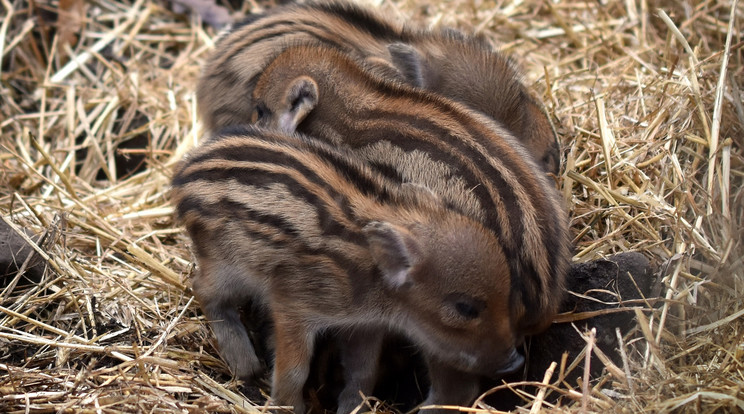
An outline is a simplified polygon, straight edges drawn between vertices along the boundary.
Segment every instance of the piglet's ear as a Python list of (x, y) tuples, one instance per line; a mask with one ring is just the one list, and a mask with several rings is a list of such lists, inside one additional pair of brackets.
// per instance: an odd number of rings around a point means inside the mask
[(312, 79), (306, 76), (301, 76), (296, 78), (288, 85), (284, 98), (284, 107), (278, 115), (279, 119), (279, 129), (286, 132), (295, 132), (298, 126), (305, 118), (316, 106), (318, 102), (318, 88), (316, 82)]
[(425, 82), (423, 72), (423, 59), (417, 50), (413, 46), (403, 43), (394, 43), (387, 46), (390, 55), (392, 63), (400, 72), (409, 84), (419, 87), (424, 87)]
[(370, 222), (363, 230), (369, 244), (370, 252), (375, 263), (380, 270), (387, 286), (393, 289), (400, 289), (408, 286), (413, 282), (410, 272), (411, 268), (418, 262), (421, 254), (418, 244), (406, 229), (383, 222)]

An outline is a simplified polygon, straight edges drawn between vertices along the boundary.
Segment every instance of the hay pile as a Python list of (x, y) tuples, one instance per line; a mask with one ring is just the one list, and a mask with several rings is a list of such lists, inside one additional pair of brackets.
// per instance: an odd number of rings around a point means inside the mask
[[(254, 406), (241, 395), (215, 350), (213, 340), (186, 285), (193, 266), (186, 237), (173, 222), (167, 194), (171, 167), (200, 137), (193, 92), (201, 63), (212, 46), (215, 30), (202, 26), (196, 17), (174, 14), (166, 2), (99, 0), (89, 2), (2, 0), (0, 108), (0, 211), (3, 221), (36, 234), (32, 239), (48, 269), (39, 284), (0, 289), (0, 412), (64, 412), (82, 408), (99, 412), (256, 412)], [(457, 0), (437, 3), (401, 0), (379, 2), (381, 7), (403, 18), (477, 30), (513, 54), (525, 69), (526, 80), (546, 102), (558, 128), (564, 150), (564, 173), (558, 180), (571, 214), (577, 262), (625, 251), (643, 251), (660, 271), (662, 299), (636, 310), (637, 328), (624, 334), (623, 365), (585, 383), (579, 370), (559, 365), (545, 390), (562, 395), (560, 410), (573, 412), (652, 411), (710, 412), (744, 410), (744, 191), (744, 35), (744, 5), (732, 1), (648, 0), (566, 1), (520, 0)], [(525, 408), (552, 407), (540, 396), (528, 396)], [(271, 4), (248, 1), (237, 11), (246, 13)]]

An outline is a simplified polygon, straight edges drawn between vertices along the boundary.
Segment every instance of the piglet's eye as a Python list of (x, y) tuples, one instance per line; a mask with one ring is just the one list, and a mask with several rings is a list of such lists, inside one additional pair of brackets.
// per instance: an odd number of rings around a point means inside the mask
[(466, 294), (459, 293), (449, 295), (448, 300), (447, 300), (458, 316), (467, 320), (477, 319), (486, 307), (485, 301), (478, 299)]
[(481, 311), (475, 307), (471, 304), (466, 302), (455, 302), (455, 308), (460, 315), (468, 319), (474, 319), (478, 317)]

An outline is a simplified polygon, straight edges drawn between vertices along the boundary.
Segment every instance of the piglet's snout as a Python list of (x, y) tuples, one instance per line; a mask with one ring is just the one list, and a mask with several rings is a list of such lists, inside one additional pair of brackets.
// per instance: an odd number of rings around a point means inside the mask
[(524, 356), (518, 353), (515, 348), (512, 348), (510, 353), (502, 367), (494, 373), (496, 376), (500, 376), (512, 373), (516, 371), (521, 368), (524, 364), (525, 360)]

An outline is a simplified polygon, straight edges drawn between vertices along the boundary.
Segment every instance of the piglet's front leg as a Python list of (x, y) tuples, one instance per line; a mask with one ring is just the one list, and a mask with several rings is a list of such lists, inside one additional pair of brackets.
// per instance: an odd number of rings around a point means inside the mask
[(263, 369), (240, 317), (237, 307), (241, 303), (247, 300), (248, 295), (243, 293), (249, 290), (235, 282), (232, 286), (226, 286), (225, 281), (240, 281), (244, 275), (227, 266), (223, 266), (219, 263), (208, 258), (203, 257), (199, 259), (200, 269), (193, 282), (193, 289), (198, 299), (218, 342), (220, 353), (234, 375), (242, 380), (249, 381), (253, 380), (260, 375)]
[[(421, 405), (422, 408), (431, 405), (444, 405), (469, 406), (475, 399), (478, 395), (480, 390), (480, 381), (478, 376), (473, 374), (460, 371), (438, 361), (431, 357), (427, 357), (427, 364), (429, 372), (429, 377), (431, 385), (427, 398)], [(423, 414), (438, 414), (455, 413), (456, 411), (441, 409), (424, 409), (419, 411)]]
[(378, 367), (384, 332), (378, 329), (368, 328), (358, 328), (347, 334), (343, 333), (339, 335), (341, 342), (341, 360), (344, 374), (345, 386), (339, 397), (337, 414), (347, 414), (351, 412), (363, 402), (360, 393), (368, 396), (372, 393), (377, 379)]
[(309, 374), (314, 341), (314, 333), (308, 331), (306, 327), (296, 319), (280, 312), (274, 312), (276, 351), (271, 396), (274, 404), (282, 406), (291, 406), (294, 413), (299, 414), (304, 414), (305, 408), (303, 397), (303, 388)]

